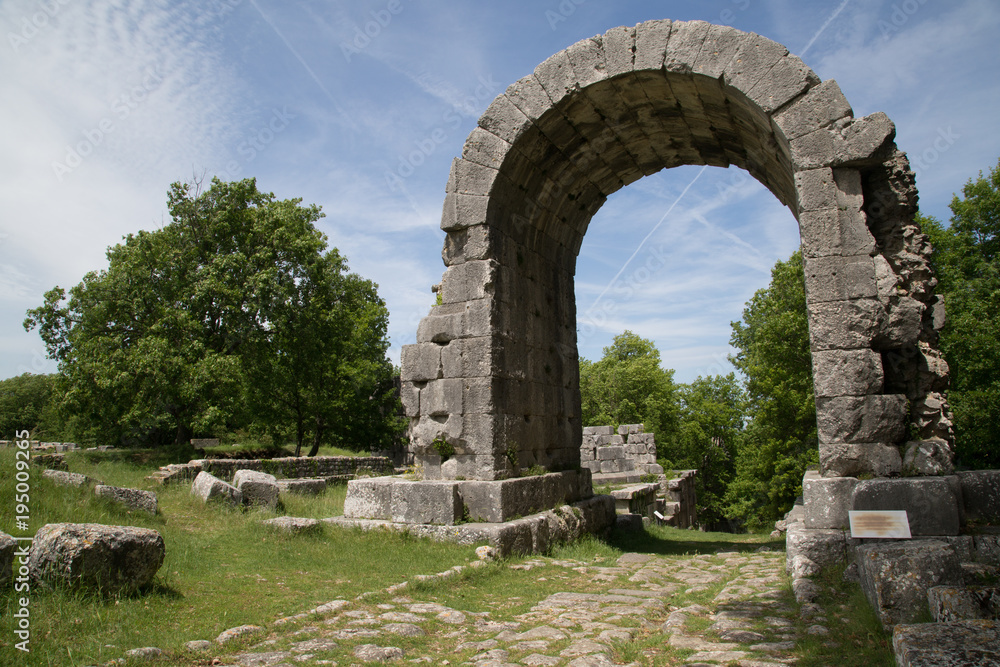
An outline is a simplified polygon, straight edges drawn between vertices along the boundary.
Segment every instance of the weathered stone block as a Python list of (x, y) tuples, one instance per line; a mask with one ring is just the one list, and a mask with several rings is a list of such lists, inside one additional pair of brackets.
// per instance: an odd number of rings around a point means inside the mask
[(235, 487), (221, 480), (207, 472), (201, 471), (193, 481), (191, 489), (191, 493), (206, 502), (217, 500), (237, 506), (242, 503), (242, 493)]
[(943, 623), (897, 624), (893, 630), (893, 650), (899, 667), (958, 667), (1000, 665), (1000, 622), (987, 620), (972, 620)]
[(456, 303), (485, 298), (492, 295), (498, 271), (498, 264), (493, 260), (474, 260), (451, 266), (447, 269), (442, 279), (442, 286), (440, 291), (441, 299), (444, 304)]
[(488, 223), (487, 214), (489, 202), (489, 197), (482, 195), (471, 195), (455, 193), (449, 193), (445, 195), (440, 226), (446, 233)]
[(974, 535), (974, 560), (979, 563), (992, 566), (1000, 567), (1000, 535), (992, 534)]
[(876, 297), (875, 267), (872, 259), (868, 254), (848, 257), (804, 257), (806, 291), (809, 302), (814, 304), (831, 301), (841, 301)]
[[(490, 194), (499, 173), (497, 169), (484, 166), (471, 161), (455, 157), (452, 164), (449, 180), (446, 186), (446, 192), (451, 193), (485, 196)], [(511, 133), (508, 128), (499, 128), (483, 127), (489, 131), (507, 141), (505, 134)], [(495, 99), (495, 104), (505, 99), (502, 95)], [(511, 103), (508, 108), (516, 110)], [(528, 119), (524, 119), (525, 124)]]
[(17, 542), (14, 538), (0, 530), (0, 588), (6, 587), (13, 577), (13, 570), (14, 558)]
[(964, 506), (966, 518), (971, 521), (996, 525), (1000, 525), (1000, 470), (979, 470), (977, 471), (961, 471), (957, 473), (961, 483), (962, 501)]
[(993, 586), (964, 587), (946, 586), (937, 586), (929, 589), (928, 594), (928, 601), (931, 613), (936, 622), (948, 622), (978, 619), (1000, 619), (1000, 588)]
[(915, 536), (940, 535), (958, 535), (960, 525), (959, 500), (947, 478), (932, 478), (876, 479), (859, 481), (854, 489), (852, 499), (852, 510), (906, 510), (911, 533)]
[(811, 529), (845, 529), (849, 527), (849, 511), (851, 507), (852, 492), (858, 481), (855, 477), (822, 477), (817, 471), (807, 471), (803, 480), (803, 496), (805, 511), (805, 527)]
[(391, 517), (390, 505), (394, 481), (393, 477), (378, 477), (372, 478), (349, 480), (344, 506), (344, 516), (348, 518), (387, 519)]
[(434, 343), (422, 343), (414, 345), (403, 345), (401, 351), (401, 381), (406, 382), (424, 382), (435, 379), (441, 376), (441, 366), (442, 346)]
[(393, 522), (411, 524), (428, 524), (451, 525), (462, 519), (462, 503), (458, 491), (458, 483), (451, 481), (429, 481), (413, 482), (402, 480), (395, 480), (392, 486), (390, 504), (390, 518)]
[(158, 505), (156, 493), (143, 490), (102, 485), (95, 485), (94, 492), (96, 496), (105, 498), (122, 505), (128, 509), (142, 511), (154, 514), (158, 513)]
[(277, 480), (277, 484), (280, 492), (304, 495), (318, 495), (324, 493), (327, 487), (327, 480), (324, 478), (300, 478), (298, 479), (291, 479)]
[(933, 439), (907, 442), (904, 451), (902, 473), (907, 476), (930, 476), (951, 475), (954, 471), (953, 454), (946, 440), (935, 438)]
[(871, 395), (867, 396), (848, 396), (816, 399), (819, 439), (821, 443), (835, 443), (839, 442), (858, 443), (895, 443), (900, 441), (906, 436), (906, 422), (909, 406), (905, 395)]
[(885, 310), (877, 299), (867, 298), (847, 301), (833, 301), (808, 304), (810, 339), (813, 350), (848, 349), (869, 348), (884, 328), (887, 316)]
[(812, 353), (813, 376), (816, 397), (862, 396), (881, 393), (883, 387), (882, 356), (870, 349), (858, 349), (856, 350), (817, 350)]
[(430, 381), (420, 390), (421, 415), (444, 416), (463, 413), (463, 381), (459, 379), (439, 379)]
[(609, 460), (616, 460), (623, 459), (625, 456), (624, 446), (610, 446), (599, 447), (597, 450), (597, 458), (602, 461)]
[(899, 474), (901, 469), (901, 457), (897, 447), (883, 443), (830, 443), (820, 441), (819, 446), (821, 470), (824, 475), (835, 477), (855, 477), (861, 475), (890, 476)]
[(321, 532), (322, 528), (322, 524), (317, 519), (283, 516), (263, 521), (262, 523), (277, 530), (294, 534), (298, 534), (314, 532)]
[(78, 473), (71, 473), (66, 471), (50, 469), (46, 469), (42, 471), (42, 476), (47, 478), (60, 485), (78, 487), (90, 484), (94, 484), (95, 480)]
[(897, 543), (879, 543), (862, 545), (857, 548), (857, 560), (861, 586), (883, 625), (888, 630), (895, 624), (913, 622), (927, 610), (927, 593), (930, 588), (941, 585), (960, 585), (962, 575), (959, 561), (950, 545), (936, 540), (916, 540)]
[(786, 561), (790, 566), (796, 556), (802, 556), (822, 567), (842, 564), (846, 559), (846, 543), (845, 535), (842, 530), (824, 529), (806, 529), (804, 523), (797, 522), (789, 525), (786, 537)]
[(634, 70), (652, 70), (657, 71), (663, 68), (665, 53), (671, 33), (671, 20), (664, 19), (644, 22), (636, 26), (634, 66)]
[(774, 122), (789, 141), (818, 129), (827, 127), (839, 120), (853, 116), (851, 107), (834, 80), (829, 79), (811, 88), (800, 98), (774, 116)]
[(752, 100), (766, 113), (771, 113), (792, 100), (811, 86), (817, 84), (820, 80), (818, 76), (796, 56), (788, 54), (776, 62), (767, 72), (746, 94)]
[(138, 527), (61, 523), (44, 525), (36, 534), (32, 543), (29, 559), (29, 570), (32, 581), (52, 585), (66, 585), (97, 590), (106, 595), (131, 593), (149, 583), (162, 564), (165, 552), (163, 537), (156, 531)]
[(885, 113), (877, 112), (860, 119), (855, 119), (844, 128), (840, 135), (844, 141), (837, 145), (837, 154), (833, 166), (868, 164), (882, 156), (895, 137), (895, 126)]
[(240, 469), (234, 473), (233, 484), (241, 492), (243, 504), (257, 506), (272, 509), (276, 507), (279, 494), (279, 488), (273, 475), (255, 470)]

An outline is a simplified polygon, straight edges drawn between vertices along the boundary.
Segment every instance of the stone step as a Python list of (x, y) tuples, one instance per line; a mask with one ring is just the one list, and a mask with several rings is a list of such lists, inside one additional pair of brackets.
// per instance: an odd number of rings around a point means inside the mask
[(932, 617), (938, 622), (948, 622), (979, 619), (994, 620), (1000, 619), (1000, 586), (936, 586), (928, 589), (928, 601)]
[(893, 631), (893, 650), (899, 667), (944, 667), (1000, 665), (1000, 623), (992, 620), (968, 620), (947, 623), (897, 624)]

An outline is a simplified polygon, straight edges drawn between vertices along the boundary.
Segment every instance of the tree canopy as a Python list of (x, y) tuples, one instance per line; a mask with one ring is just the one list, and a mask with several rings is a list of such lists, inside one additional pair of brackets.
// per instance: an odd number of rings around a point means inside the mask
[(385, 356), (388, 313), (373, 283), (348, 272), (347, 262), (313, 224), (323, 216), (317, 206), (302, 206), (300, 199), (277, 200), (273, 194), (258, 191), (254, 178), (231, 183), (215, 179), (204, 193), (197, 185), (174, 183), (167, 196), (171, 222), (157, 231), (132, 233), (107, 252), (108, 269), (89, 273), (68, 293), (58, 286), (46, 293), (44, 305), (28, 312), (25, 329), (38, 329), (51, 357), (58, 360), (66, 386), (65, 402), (80, 419), (85, 438), (116, 444), (159, 444), (236, 428), (256, 428), (277, 437), (291, 432), (299, 447), (310, 438), (315, 452), (321, 442), (359, 436), (359, 423), (373, 429), (355, 447), (381, 444), (394, 431), (390, 365)]
[(950, 205), (953, 214), (948, 227), (932, 217), (921, 217), (921, 223), (935, 250), (932, 260), (939, 282), (936, 292), (945, 299), (946, 322), (940, 338), (940, 347), (951, 369), (951, 385), (948, 396), (954, 414), (957, 464), (973, 468), (1000, 468), (1000, 418), (1000, 307), (1000, 164), (995, 168), (966, 182), (961, 197), (955, 195)]
[(593, 425), (643, 423), (647, 432), (655, 433), (657, 442), (670, 442), (677, 429), (678, 408), (672, 371), (660, 367), (660, 354), (652, 341), (644, 339), (628, 330), (614, 338), (613, 345), (603, 348), (603, 358), (595, 363), (581, 358), (580, 377), (583, 426)]
[(737, 453), (736, 476), (726, 492), (730, 516), (746, 519), (751, 525), (761, 525), (775, 520), (790, 509), (801, 489), (802, 479), (807, 466), (818, 462), (818, 442), (802, 258), (797, 250), (788, 260), (776, 262), (768, 287), (757, 291), (744, 308), (742, 321), (732, 323), (731, 343), (738, 351), (729, 359), (744, 376), (747, 401), (747, 425)]

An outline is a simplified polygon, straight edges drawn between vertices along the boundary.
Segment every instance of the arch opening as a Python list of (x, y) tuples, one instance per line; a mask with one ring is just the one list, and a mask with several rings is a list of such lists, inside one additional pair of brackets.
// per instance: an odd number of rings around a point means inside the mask
[(899, 474), (901, 445), (911, 424), (950, 453), (950, 421), (942, 392), (948, 371), (935, 347), (940, 321), (926, 243), (913, 221), (917, 194), (905, 156), (895, 148), (893, 123), (881, 113), (857, 120), (834, 81), (823, 82), (784, 47), (760, 36), (702, 22), (673, 22), (666, 20), (613, 29), (552, 56), (494, 100), (453, 164), (443, 210), (445, 273), (440, 292), (442, 302), (420, 323), (416, 344), (402, 349), (403, 403), (410, 422), (411, 449), (428, 478), (500, 480), (534, 464), (553, 471), (578, 468), (581, 431), (574, 279), (578, 252), (591, 219), (610, 194), (648, 174), (679, 165), (740, 166), (761, 182), (796, 215), (804, 252), (822, 467), (826, 474)]

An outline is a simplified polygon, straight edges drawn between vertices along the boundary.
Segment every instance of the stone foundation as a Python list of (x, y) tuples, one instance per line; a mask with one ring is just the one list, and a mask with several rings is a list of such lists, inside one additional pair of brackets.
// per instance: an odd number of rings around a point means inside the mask
[(318, 456), (314, 457), (288, 457), (269, 459), (195, 459), (186, 464), (171, 464), (163, 467), (149, 478), (164, 485), (181, 481), (193, 480), (202, 471), (210, 473), (221, 479), (232, 480), (236, 471), (242, 469), (268, 473), (278, 478), (290, 479), (309, 478), (323, 478), (332, 483), (345, 481), (361, 473), (377, 475), (391, 474), (394, 470), (393, 462), (385, 457), (352, 457)]
[(349, 480), (344, 509), (344, 518), (378, 520), (406, 524), (454, 525), (464, 520), (491, 523), (504, 522), (562, 505), (570, 504), (593, 496), (589, 471), (585, 469), (536, 476), (493, 481), (477, 480), (436, 480), (414, 481), (396, 476)]

